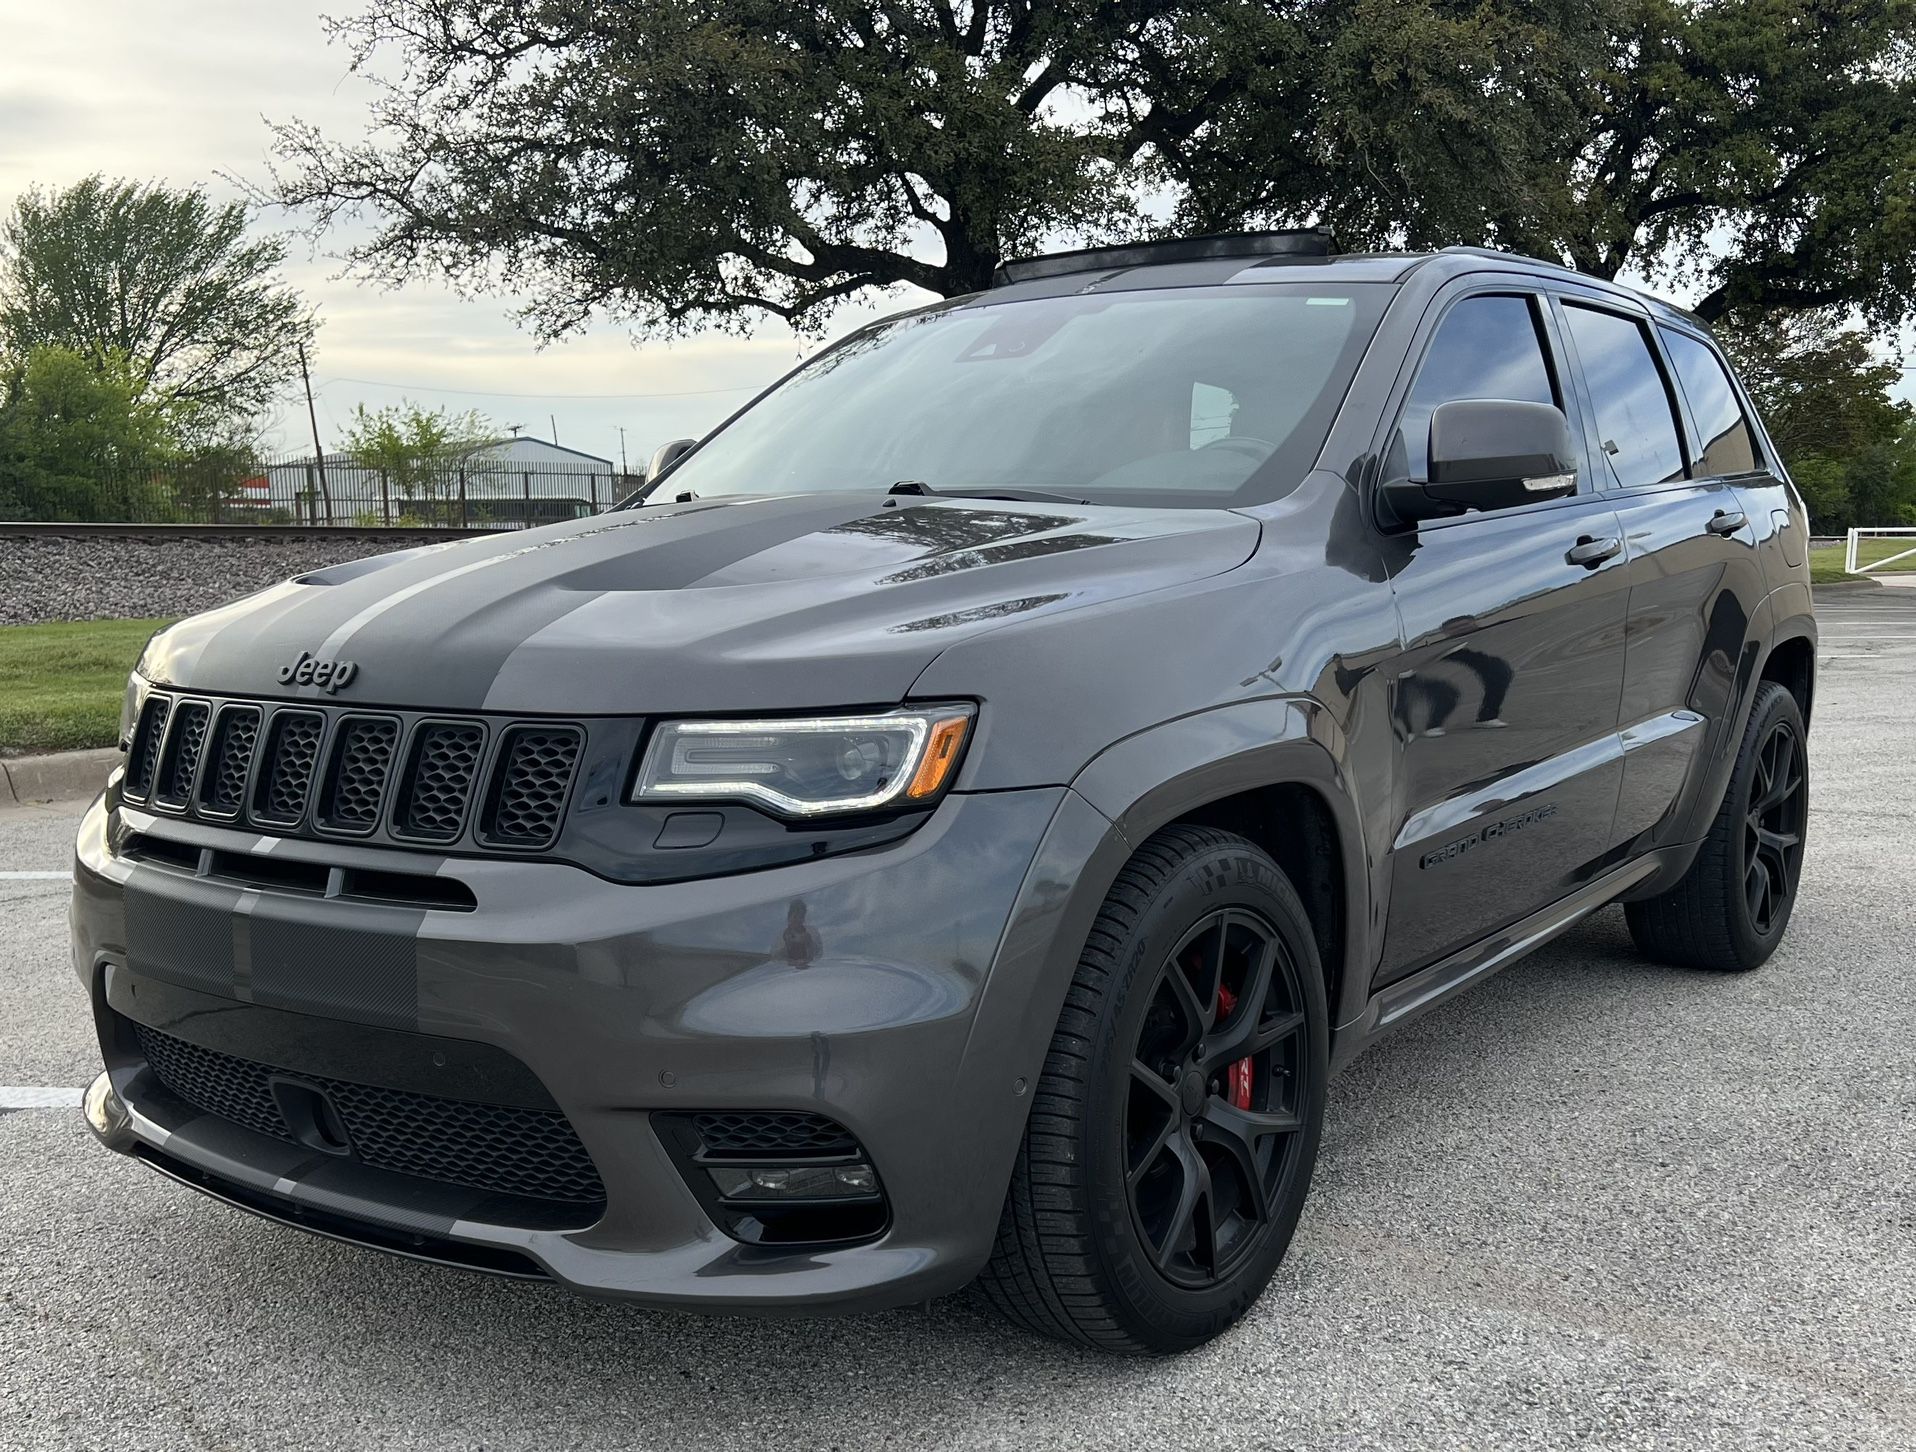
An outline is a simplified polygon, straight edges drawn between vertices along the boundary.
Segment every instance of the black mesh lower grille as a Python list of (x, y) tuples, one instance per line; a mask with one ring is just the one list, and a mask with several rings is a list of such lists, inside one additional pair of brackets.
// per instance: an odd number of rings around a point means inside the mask
[(156, 801), (173, 806), (185, 806), (191, 793), (205, 743), (211, 708), (205, 701), (181, 701), (175, 709), (171, 732), (167, 742), (154, 796)]
[(350, 717), (339, 726), (331, 756), (331, 765), (319, 819), (322, 826), (338, 831), (369, 832), (378, 822), (399, 732), (398, 722), (382, 717)]
[[(606, 1196), (595, 1166), (562, 1113), (518, 1107), (486, 1105), (302, 1074), (296, 1077), (322, 1090), (339, 1114), (350, 1138), (353, 1158), (373, 1167), (498, 1193), (577, 1204), (602, 1203)], [(271, 1092), (272, 1067), (202, 1047), (136, 1023), (134, 1032), (150, 1067), (167, 1090), (198, 1109), (278, 1139), (294, 1140)]]
[(323, 728), (322, 718), (315, 713), (281, 711), (274, 718), (256, 792), (254, 813), (261, 821), (292, 826), (303, 819), (316, 772), (318, 751)]
[(857, 1140), (842, 1126), (827, 1117), (807, 1112), (756, 1111), (748, 1112), (708, 1112), (693, 1114), (693, 1123), (707, 1152), (727, 1154), (743, 1153), (826, 1154), (850, 1153), (858, 1149)]
[(228, 706), (222, 709), (214, 725), (199, 797), (202, 807), (221, 815), (236, 815), (243, 806), (246, 783), (259, 733), (260, 713), (256, 707)]
[(520, 727), (509, 733), (503, 752), (499, 780), (484, 829), (487, 839), (504, 845), (535, 848), (548, 846), (557, 834), (561, 812), (581, 745), (580, 734), (574, 729)]

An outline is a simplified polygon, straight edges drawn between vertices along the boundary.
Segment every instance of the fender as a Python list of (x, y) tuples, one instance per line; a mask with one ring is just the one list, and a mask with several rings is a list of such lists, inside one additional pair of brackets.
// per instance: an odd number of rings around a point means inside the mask
[[(1342, 764), (1346, 751), (1344, 733), (1321, 703), (1307, 697), (1269, 697), (1192, 714), (1149, 729), (1106, 748), (1077, 775), (1043, 839), (1019, 894), (971, 1032), (966, 1064), (989, 1055), (1029, 1084), (1036, 1083), (1086, 937), (1116, 877), (1140, 844), (1161, 827), (1215, 801), (1260, 787), (1295, 784), (1315, 790), (1329, 810), (1336, 829), (1344, 884), (1344, 968), (1340, 1001), (1332, 1005), (1333, 1026), (1361, 1015), (1374, 957), (1370, 861), (1366, 848), (1363, 814)], [(1015, 1143), (1006, 1146), (1006, 1175)]]

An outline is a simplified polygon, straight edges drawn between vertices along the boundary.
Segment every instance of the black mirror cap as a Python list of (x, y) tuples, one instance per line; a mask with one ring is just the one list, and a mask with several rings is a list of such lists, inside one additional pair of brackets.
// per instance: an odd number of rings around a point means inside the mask
[(1429, 477), (1423, 491), (1440, 504), (1469, 509), (1499, 509), (1576, 493), (1576, 462), (1566, 416), (1554, 405), (1514, 400), (1456, 400), (1439, 405), (1430, 416)]

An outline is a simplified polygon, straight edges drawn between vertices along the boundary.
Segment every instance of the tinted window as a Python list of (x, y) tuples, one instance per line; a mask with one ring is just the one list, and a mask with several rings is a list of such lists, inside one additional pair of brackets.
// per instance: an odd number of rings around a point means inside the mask
[(1558, 404), (1532, 302), (1520, 296), (1469, 296), (1453, 306), (1442, 319), (1407, 400), (1401, 424), (1412, 478), (1422, 480), (1427, 477), (1430, 414), (1442, 403), (1468, 399), (1505, 399)]
[(1618, 482), (1627, 487), (1683, 478), (1684, 460), (1676, 418), (1642, 323), (1613, 313), (1566, 303), (1565, 314), (1592, 400), (1600, 439)]
[(1752, 433), (1723, 363), (1708, 346), (1688, 335), (1665, 329), (1661, 333), (1703, 444), (1699, 472), (1706, 477), (1750, 471), (1757, 467)]
[(1315, 460), (1343, 392), (1393, 290), (1375, 285), (1247, 284), (993, 301), (993, 296), (904, 316), (862, 331), (809, 362), (710, 438), (670, 473), (670, 493), (706, 497), (881, 489), (909, 479), (937, 490), (1037, 489), (1100, 502), (1209, 507), (1277, 496), (1300, 481)]

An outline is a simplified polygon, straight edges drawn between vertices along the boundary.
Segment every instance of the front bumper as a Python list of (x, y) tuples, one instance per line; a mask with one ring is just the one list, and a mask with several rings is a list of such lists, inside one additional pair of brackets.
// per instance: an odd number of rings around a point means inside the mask
[[(117, 1116), (102, 1141), (243, 1208), (346, 1239), (478, 1268), (546, 1276), (583, 1292), (714, 1310), (873, 1309), (943, 1295), (970, 1280), (989, 1255), (1008, 1176), (1083, 926), (1069, 907), (1080, 872), (1109, 837), (1109, 823), (1063, 787), (953, 797), (912, 837), (875, 851), (730, 877), (664, 886), (619, 886), (567, 865), (463, 859), (274, 838), (149, 816), (119, 804), (111, 787), (80, 829), (72, 914), (75, 967), (93, 998)], [(323, 1155), (173, 1100), (128, 1036), (145, 982), (183, 1034), (221, 1024), (224, 1049), (295, 1072), (370, 1079), (416, 1047), (409, 1088), (516, 1060), (569, 1121), (603, 1180), (604, 1202), (587, 1225), (457, 1187)], [(651, 1116), (660, 1111), (795, 1110), (827, 1115), (857, 1136), (881, 1176), (890, 1211), (884, 1232), (859, 1244), (795, 1249), (744, 1244), (723, 1232), (690, 1192)], [(299, 863), (437, 874), (462, 882), (477, 906), (461, 910), (316, 896), (222, 879), (191, 867), (193, 848), (214, 848), (225, 861)], [(178, 846), (171, 860), (135, 860), (108, 848), (134, 831)], [(355, 1069), (355, 1026), (370, 1045)]]

